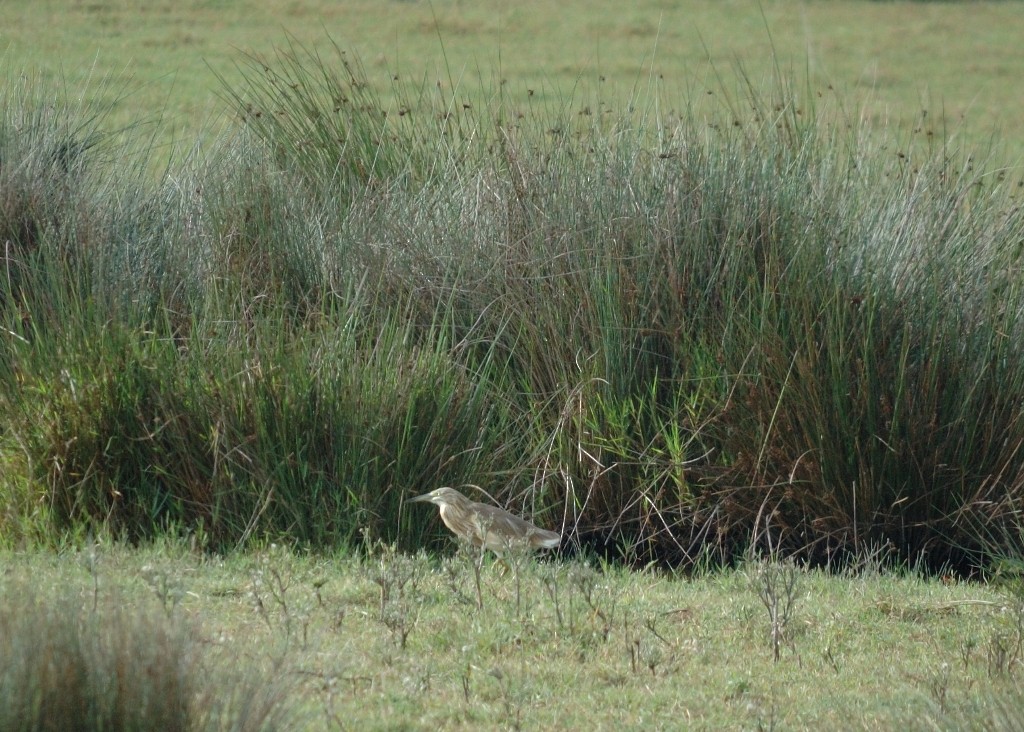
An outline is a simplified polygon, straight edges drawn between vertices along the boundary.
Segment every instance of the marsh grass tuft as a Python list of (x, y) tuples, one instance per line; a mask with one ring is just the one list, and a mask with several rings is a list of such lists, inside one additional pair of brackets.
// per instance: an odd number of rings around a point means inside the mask
[(292, 712), (285, 709), (284, 698), (292, 690), (287, 681), (258, 678), (257, 672), (228, 671), (229, 666), (208, 662), (214, 655), (204, 651), (200, 634), (179, 615), (124, 603), (124, 598), (106, 591), (100, 604), (84, 606), (73, 593), (43, 594), (32, 588), (5, 581), (3, 608), (0, 612), (0, 655), (3, 664), (0, 673), (0, 726), (6, 729), (81, 730), (126, 729), (209, 730), (282, 729)]
[(66, 729), (144, 728), (187, 729), (191, 703), (190, 679), (193, 661), (186, 631), (172, 624), (142, 616), (109, 612), (109, 608), (83, 610), (68, 599), (52, 604), (32, 595), (18, 603), (8, 590), (3, 615), (3, 691), (3, 728)]

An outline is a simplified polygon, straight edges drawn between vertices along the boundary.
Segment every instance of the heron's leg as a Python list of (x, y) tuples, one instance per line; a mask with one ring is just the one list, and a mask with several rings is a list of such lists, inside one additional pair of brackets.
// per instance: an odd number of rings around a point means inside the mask
[(486, 552), (486, 547), (482, 544), (476, 548), (478, 553), (473, 565), (477, 594), (478, 606), (479, 610), (483, 608), (482, 590), (481, 579), (481, 572)]

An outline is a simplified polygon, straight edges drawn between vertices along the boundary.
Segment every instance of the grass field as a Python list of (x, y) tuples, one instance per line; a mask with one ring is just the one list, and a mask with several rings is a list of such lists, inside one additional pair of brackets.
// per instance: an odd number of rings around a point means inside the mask
[(363, 61), (370, 79), (387, 96), (394, 75), (443, 88), (444, 95), (477, 104), (500, 92), (516, 103), (530, 93), (579, 108), (624, 105), (634, 94), (646, 104), (658, 95), (665, 107), (690, 107), (702, 94), (732, 89), (740, 66), (758, 85), (775, 74), (775, 66), (805, 83), (810, 96), (833, 86), (849, 106), (849, 113), (906, 135), (922, 127), (965, 139), (970, 146), (984, 148), (995, 131), (1006, 141), (1006, 164), (1018, 164), (1024, 151), (1024, 96), (1019, 92), (1024, 65), (1018, 30), (1024, 10), (1019, 2), (802, 2), (787, 0), (761, 3), (702, 0), (677, 4), (645, 0), (625, 6), (610, 1), (549, 3), (535, 0), (513, 3), (317, 1), (217, 2), (206, 0), (103, 0), (88, 2), (11, 0), (0, 7), (0, 48), (8, 74), (38, 68), (46, 80), (61, 80), (72, 90), (96, 89), (98, 80), (110, 75), (131, 94), (118, 102), (110, 122), (124, 124), (160, 119), (159, 141), (189, 149), (202, 129), (222, 130), (219, 76), (237, 82), (235, 67), (242, 51), (266, 55), (285, 42), (285, 33), (311, 48), (327, 49), (327, 35)]
[[(76, 640), (56, 633), (65, 623), (80, 624), (83, 646), (126, 646), (124, 661), (110, 672), (123, 697), (145, 699), (147, 691), (187, 666), (185, 678), (205, 690), (192, 712), (190, 729), (808, 729), (1012, 729), (1020, 722), (1021, 694), (1017, 681), (1024, 608), (1013, 594), (974, 584), (945, 584), (868, 565), (857, 575), (827, 575), (763, 561), (688, 579), (569, 563), (522, 563), (504, 577), (488, 561), (480, 573), (482, 608), (478, 609), (471, 553), (440, 559), (398, 554), (381, 547), (366, 557), (302, 557), (275, 546), (223, 559), (205, 558), (171, 543), (136, 552), (103, 543), (77, 551), (5, 556), (3, 642), (18, 627), (51, 636), (40, 644), (56, 657)], [(38, 691), (40, 662), (27, 673), (6, 664), (0, 675), (2, 694)], [(220, 715), (210, 722), (209, 706)]]

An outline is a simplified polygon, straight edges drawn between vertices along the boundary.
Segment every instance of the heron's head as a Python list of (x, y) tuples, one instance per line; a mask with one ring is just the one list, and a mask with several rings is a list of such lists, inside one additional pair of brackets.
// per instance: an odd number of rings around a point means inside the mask
[(410, 499), (410, 502), (430, 502), (439, 506), (452, 505), (459, 507), (469, 503), (469, 499), (454, 489), (449, 487), (442, 487), (423, 495)]

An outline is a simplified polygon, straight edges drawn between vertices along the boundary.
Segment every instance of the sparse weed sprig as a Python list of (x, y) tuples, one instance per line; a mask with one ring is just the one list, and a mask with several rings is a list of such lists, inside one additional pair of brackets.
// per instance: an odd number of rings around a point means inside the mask
[(768, 613), (769, 629), (769, 637), (773, 659), (777, 664), (781, 657), (781, 649), (783, 645), (793, 643), (789, 631), (799, 591), (799, 572), (792, 562), (775, 559), (758, 561), (751, 579), (751, 584)]
[(419, 587), (428, 569), (424, 554), (410, 555), (399, 552), (396, 546), (378, 541), (371, 549), (363, 566), (366, 576), (379, 587), (378, 620), (391, 632), (396, 645), (402, 650), (406, 648), (409, 636), (417, 625), (423, 599)]

